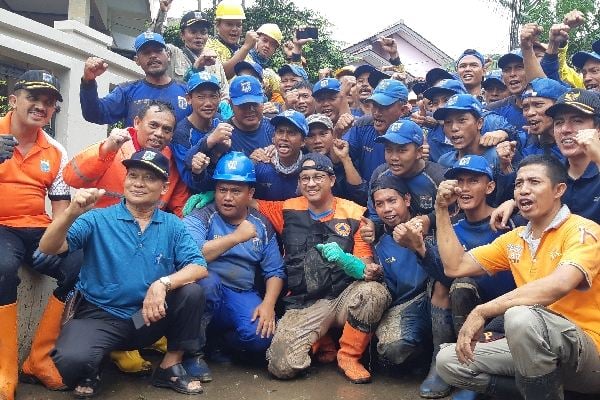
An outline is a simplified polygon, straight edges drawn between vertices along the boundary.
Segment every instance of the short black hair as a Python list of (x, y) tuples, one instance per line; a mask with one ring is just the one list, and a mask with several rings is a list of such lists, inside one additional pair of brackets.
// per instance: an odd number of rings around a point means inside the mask
[(139, 119), (143, 119), (147, 113), (152, 107), (157, 107), (159, 112), (170, 112), (176, 120), (177, 118), (175, 114), (175, 110), (171, 104), (160, 100), (149, 100), (144, 102), (142, 107), (138, 111), (136, 115)]
[(542, 154), (530, 155), (524, 158), (519, 164), (518, 169), (531, 165), (541, 165), (546, 168), (548, 177), (549, 177), (553, 185), (561, 183), (567, 183), (568, 175), (566, 167), (554, 156)]
[(313, 88), (311, 84), (308, 82), (304, 80), (297, 82), (293, 85), (292, 90), (295, 89), (306, 89), (312, 92)]

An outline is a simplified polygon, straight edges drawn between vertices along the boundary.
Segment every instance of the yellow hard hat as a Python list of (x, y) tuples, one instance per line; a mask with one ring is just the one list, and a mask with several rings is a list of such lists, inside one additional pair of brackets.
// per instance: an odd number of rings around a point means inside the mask
[(334, 76), (338, 79), (342, 77), (343, 76), (353, 76), (355, 71), (356, 67), (352, 65), (348, 65), (338, 69), (335, 71)]
[(281, 31), (277, 24), (271, 23), (266, 23), (268, 24), (264, 24), (258, 28), (257, 33), (266, 35), (273, 39), (274, 39), (280, 46), (283, 39), (283, 36)]
[(215, 12), (215, 19), (234, 20), (244, 20), (246, 19), (244, 11), (242, 5), (238, 1), (232, 0), (224, 0), (217, 5)]

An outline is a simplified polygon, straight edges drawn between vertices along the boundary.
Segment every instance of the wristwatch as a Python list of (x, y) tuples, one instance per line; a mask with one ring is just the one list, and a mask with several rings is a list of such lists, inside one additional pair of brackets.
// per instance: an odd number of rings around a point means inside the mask
[(160, 283), (162, 283), (165, 287), (167, 292), (169, 292), (171, 289), (172, 284), (171, 280), (169, 276), (164, 276), (159, 279)]

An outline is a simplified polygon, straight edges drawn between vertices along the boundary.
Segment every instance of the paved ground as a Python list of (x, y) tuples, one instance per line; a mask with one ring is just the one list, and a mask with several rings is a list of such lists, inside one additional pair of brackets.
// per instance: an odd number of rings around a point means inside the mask
[[(272, 379), (263, 367), (235, 365), (229, 366), (211, 365), (215, 380), (204, 385), (204, 394), (192, 397), (177, 394), (169, 389), (158, 389), (151, 386), (149, 377), (132, 377), (121, 374), (112, 366), (108, 367), (104, 374), (102, 390), (96, 399), (109, 400), (149, 400), (208, 399), (231, 400), (391, 400), (419, 400), (418, 387), (424, 372), (392, 376), (379, 373), (374, 375), (373, 383), (365, 385), (355, 385), (350, 383), (338, 372), (334, 364), (313, 366), (306, 376), (292, 381), (281, 381)], [(17, 400), (61, 400), (72, 399), (70, 393), (49, 392), (40, 386), (21, 384), (18, 391)], [(157, 363), (158, 358), (152, 356), (147, 358)]]

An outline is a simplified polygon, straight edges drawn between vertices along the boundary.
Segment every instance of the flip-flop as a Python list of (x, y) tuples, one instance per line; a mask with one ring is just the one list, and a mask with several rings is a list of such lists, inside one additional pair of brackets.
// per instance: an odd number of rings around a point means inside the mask
[(189, 389), (189, 384), (193, 382), (201, 382), (189, 375), (181, 363), (179, 363), (163, 370), (159, 365), (154, 372), (152, 378), (152, 384), (157, 387), (171, 388), (173, 390), (177, 392), (189, 395), (194, 395), (203, 393), (203, 389), (201, 386), (196, 390)]
[(97, 395), (99, 391), (100, 383), (100, 377), (98, 376), (94, 378), (87, 378), (79, 382), (75, 387), (83, 387), (92, 389), (92, 392), (81, 392), (74, 389), (73, 392), (73, 396), (78, 399), (87, 399)]

